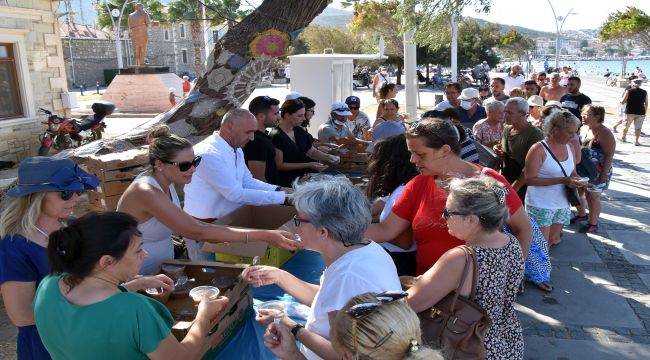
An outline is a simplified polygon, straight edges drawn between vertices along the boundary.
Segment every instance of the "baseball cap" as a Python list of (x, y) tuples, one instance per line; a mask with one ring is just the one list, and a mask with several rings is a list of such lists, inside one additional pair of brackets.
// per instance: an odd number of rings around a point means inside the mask
[(555, 106), (562, 107), (562, 103), (558, 101), (552, 100), (546, 102), (545, 106)]
[(341, 116), (348, 116), (352, 115), (349, 108), (347, 104), (343, 102), (334, 102), (331, 106), (331, 112), (333, 112)]
[(480, 98), (479, 92), (477, 89), (473, 88), (467, 88), (463, 90), (462, 89), (461, 95), (457, 98), (460, 100), (470, 100), (476, 98)]
[(356, 96), (350, 96), (346, 98), (345, 102), (348, 106), (353, 105), (360, 106), (360, 99)]
[(537, 95), (533, 95), (528, 98), (528, 102), (529, 106), (544, 106), (543, 98), (541, 96)]

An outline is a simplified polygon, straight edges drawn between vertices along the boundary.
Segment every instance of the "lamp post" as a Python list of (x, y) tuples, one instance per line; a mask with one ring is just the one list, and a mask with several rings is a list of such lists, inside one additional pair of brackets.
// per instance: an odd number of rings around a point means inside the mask
[[(122, 18), (126, 5), (134, 1), (132, 0), (128, 0), (123, 3), (121, 11), (116, 8), (110, 9), (108, 2), (108, 0), (104, 0), (105, 5), (110, 15), (111, 20), (114, 27), (115, 35), (115, 41), (118, 69), (121, 69), (123, 67), (121, 42), (120, 35), (120, 29)], [(117, 24), (114, 18), (118, 18)]]
[(559, 68), (560, 43), (561, 32), (564, 24), (569, 15), (577, 15), (577, 13), (573, 12), (573, 8), (570, 9), (565, 16), (557, 16), (555, 11), (550, 1), (551, 0), (547, 0), (552, 11), (556, 27), (556, 55), (555, 68)]

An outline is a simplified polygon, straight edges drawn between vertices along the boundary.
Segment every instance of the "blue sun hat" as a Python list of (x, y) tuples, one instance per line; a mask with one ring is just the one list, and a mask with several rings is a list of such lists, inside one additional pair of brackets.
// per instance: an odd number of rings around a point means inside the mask
[(7, 195), (13, 197), (19, 197), (38, 192), (53, 191), (82, 191), (94, 189), (99, 185), (99, 179), (83, 170), (70, 159), (57, 159), (50, 157), (35, 156), (24, 160), (20, 163), (18, 171), (18, 180), (16, 186), (8, 191)]

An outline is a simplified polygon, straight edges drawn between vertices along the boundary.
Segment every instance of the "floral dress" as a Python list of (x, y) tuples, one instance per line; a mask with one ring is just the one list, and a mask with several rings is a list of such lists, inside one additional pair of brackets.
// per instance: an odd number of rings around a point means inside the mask
[(514, 308), (518, 286), (522, 280), (524, 272), (524, 263), (521, 248), (516, 238), (508, 233), (509, 241), (507, 245), (500, 248), (484, 248), (476, 246), (472, 247), (476, 254), (479, 278), (477, 284), (477, 301), (480, 306), (487, 311), (492, 323), (486, 334), (485, 341), (487, 353), (487, 359), (507, 359), (512, 360), (523, 359), (524, 345), (521, 325)]

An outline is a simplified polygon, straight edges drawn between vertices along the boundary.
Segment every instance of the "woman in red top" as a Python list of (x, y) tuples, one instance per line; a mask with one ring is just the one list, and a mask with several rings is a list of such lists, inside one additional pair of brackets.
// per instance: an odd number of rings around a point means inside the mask
[(460, 157), (460, 147), (458, 131), (450, 121), (438, 119), (426, 119), (418, 125), (410, 129), (407, 134), (407, 142), (411, 157), (411, 162), (415, 164), (420, 173), (407, 184), (388, 217), (381, 223), (371, 224), (366, 232), (366, 236), (376, 242), (390, 241), (409, 227), (412, 228), (414, 240), (417, 245), (416, 261), (418, 274), (424, 273), (447, 251), (464, 243), (448, 233), (446, 222), (442, 216), (448, 194), (446, 188), (449, 181), (455, 178), (463, 178), (479, 176), (491, 176), (505, 185), (509, 191), (506, 200), (510, 215), (507, 223), (521, 244), (522, 252), (525, 257), (529, 253), (532, 235), (531, 225), (517, 193), (503, 177), (494, 170), (464, 161)]

